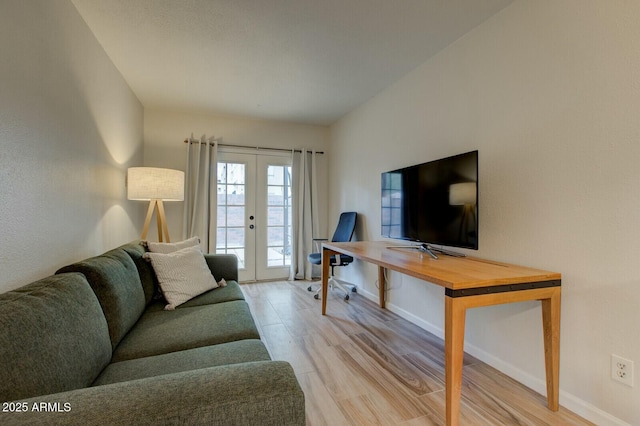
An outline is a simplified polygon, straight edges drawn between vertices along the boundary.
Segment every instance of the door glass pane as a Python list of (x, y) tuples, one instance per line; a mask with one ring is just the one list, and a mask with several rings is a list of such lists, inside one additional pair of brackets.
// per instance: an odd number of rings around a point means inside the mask
[(272, 226), (284, 226), (286, 218), (285, 211), (284, 207), (279, 207), (270, 206), (267, 208), (268, 212), (269, 224)]
[(227, 203), (230, 205), (234, 205), (245, 206), (245, 193), (244, 195), (245, 185), (228, 185), (227, 188), (228, 193), (227, 194)]
[(282, 205), (284, 198), (284, 188), (281, 186), (276, 186), (268, 185), (268, 201), (269, 205)]
[(217, 200), (218, 206), (224, 206), (227, 204), (226, 202), (227, 186), (222, 184), (218, 183), (217, 188)]
[[(217, 222), (218, 232), (225, 227), (226, 227), (226, 220), (227, 216), (226, 211), (227, 207), (225, 206), (218, 205), (217, 210)], [(217, 245), (219, 246), (219, 242)]]
[(285, 232), (283, 227), (272, 226), (268, 228), (268, 240), (270, 246), (281, 247), (284, 245), (284, 238)]
[(244, 247), (245, 238), (244, 231), (244, 227), (239, 228), (227, 228), (227, 248), (240, 248)]
[(268, 185), (273, 186), (284, 186), (284, 174), (281, 166), (268, 166)]
[(239, 269), (245, 269), (246, 262), (245, 261), (245, 249), (237, 248), (239, 249), (233, 249), (229, 248), (224, 251), (220, 251), (220, 253), (233, 254), (237, 257)]
[(268, 252), (268, 256), (267, 263), (268, 261), (268, 266), (272, 267), (276, 266), (277, 267), (285, 265), (286, 259), (286, 255), (280, 251), (274, 250), (269, 250)]
[(226, 182), (230, 184), (236, 184), (245, 185), (245, 169), (246, 165), (242, 163), (227, 163), (227, 171)]
[(219, 162), (217, 165), (218, 169), (218, 174), (217, 181), (219, 184), (222, 183), (226, 183), (226, 177), (227, 165), (228, 164)]
[(224, 227), (219, 227), (217, 228), (216, 239), (216, 253), (225, 253), (226, 243), (226, 228)]
[(230, 206), (225, 210), (227, 210), (226, 225), (230, 227), (233, 226), (237, 227), (244, 226), (244, 219), (245, 221), (244, 214), (245, 210), (244, 206)]
[(267, 183), (267, 244), (268, 248), (267, 261), (268, 267), (281, 267), (290, 265), (291, 249), (291, 234), (292, 230), (291, 223), (291, 166), (269, 165), (267, 169), (268, 174)]

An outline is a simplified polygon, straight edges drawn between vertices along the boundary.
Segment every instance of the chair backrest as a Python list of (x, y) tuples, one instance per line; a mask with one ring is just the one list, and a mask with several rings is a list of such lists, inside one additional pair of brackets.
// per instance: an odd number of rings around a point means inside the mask
[(331, 241), (334, 242), (346, 242), (350, 241), (352, 237), (355, 230), (357, 216), (357, 212), (345, 212), (341, 213), (337, 227)]

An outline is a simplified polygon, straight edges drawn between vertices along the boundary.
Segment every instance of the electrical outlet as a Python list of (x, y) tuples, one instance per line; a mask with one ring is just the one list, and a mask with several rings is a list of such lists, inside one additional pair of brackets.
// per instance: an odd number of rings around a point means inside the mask
[(616, 355), (612, 354), (611, 357), (611, 377), (615, 380), (625, 384), (628, 386), (633, 387), (634, 385), (634, 380), (633, 361), (625, 359)]

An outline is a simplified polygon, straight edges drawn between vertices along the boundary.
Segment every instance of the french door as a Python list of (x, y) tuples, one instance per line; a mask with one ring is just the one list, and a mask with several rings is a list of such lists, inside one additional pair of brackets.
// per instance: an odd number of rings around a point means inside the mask
[(232, 253), (238, 256), (240, 281), (247, 281), (288, 278), (291, 261), (291, 222), (291, 159), (289, 155), (280, 155), (250, 154), (230, 151), (218, 152), (217, 175), (217, 224), (216, 253)]

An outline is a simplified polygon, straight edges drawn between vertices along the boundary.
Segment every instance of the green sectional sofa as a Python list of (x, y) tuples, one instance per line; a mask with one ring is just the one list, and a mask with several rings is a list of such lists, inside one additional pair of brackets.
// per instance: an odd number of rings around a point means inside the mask
[(62, 268), (54, 275), (0, 295), (0, 424), (122, 425), (191, 424), (224, 425), (305, 425), (304, 395), (289, 363), (272, 360), (260, 337), (237, 281), (237, 259), (230, 255), (205, 255), (207, 264), (217, 280), (224, 278), (228, 285), (208, 291), (169, 311), (163, 310), (165, 302), (158, 296), (158, 285), (152, 266), (142, 257), (146, 250), (140, 242), (133, 242), (103, 254)]

